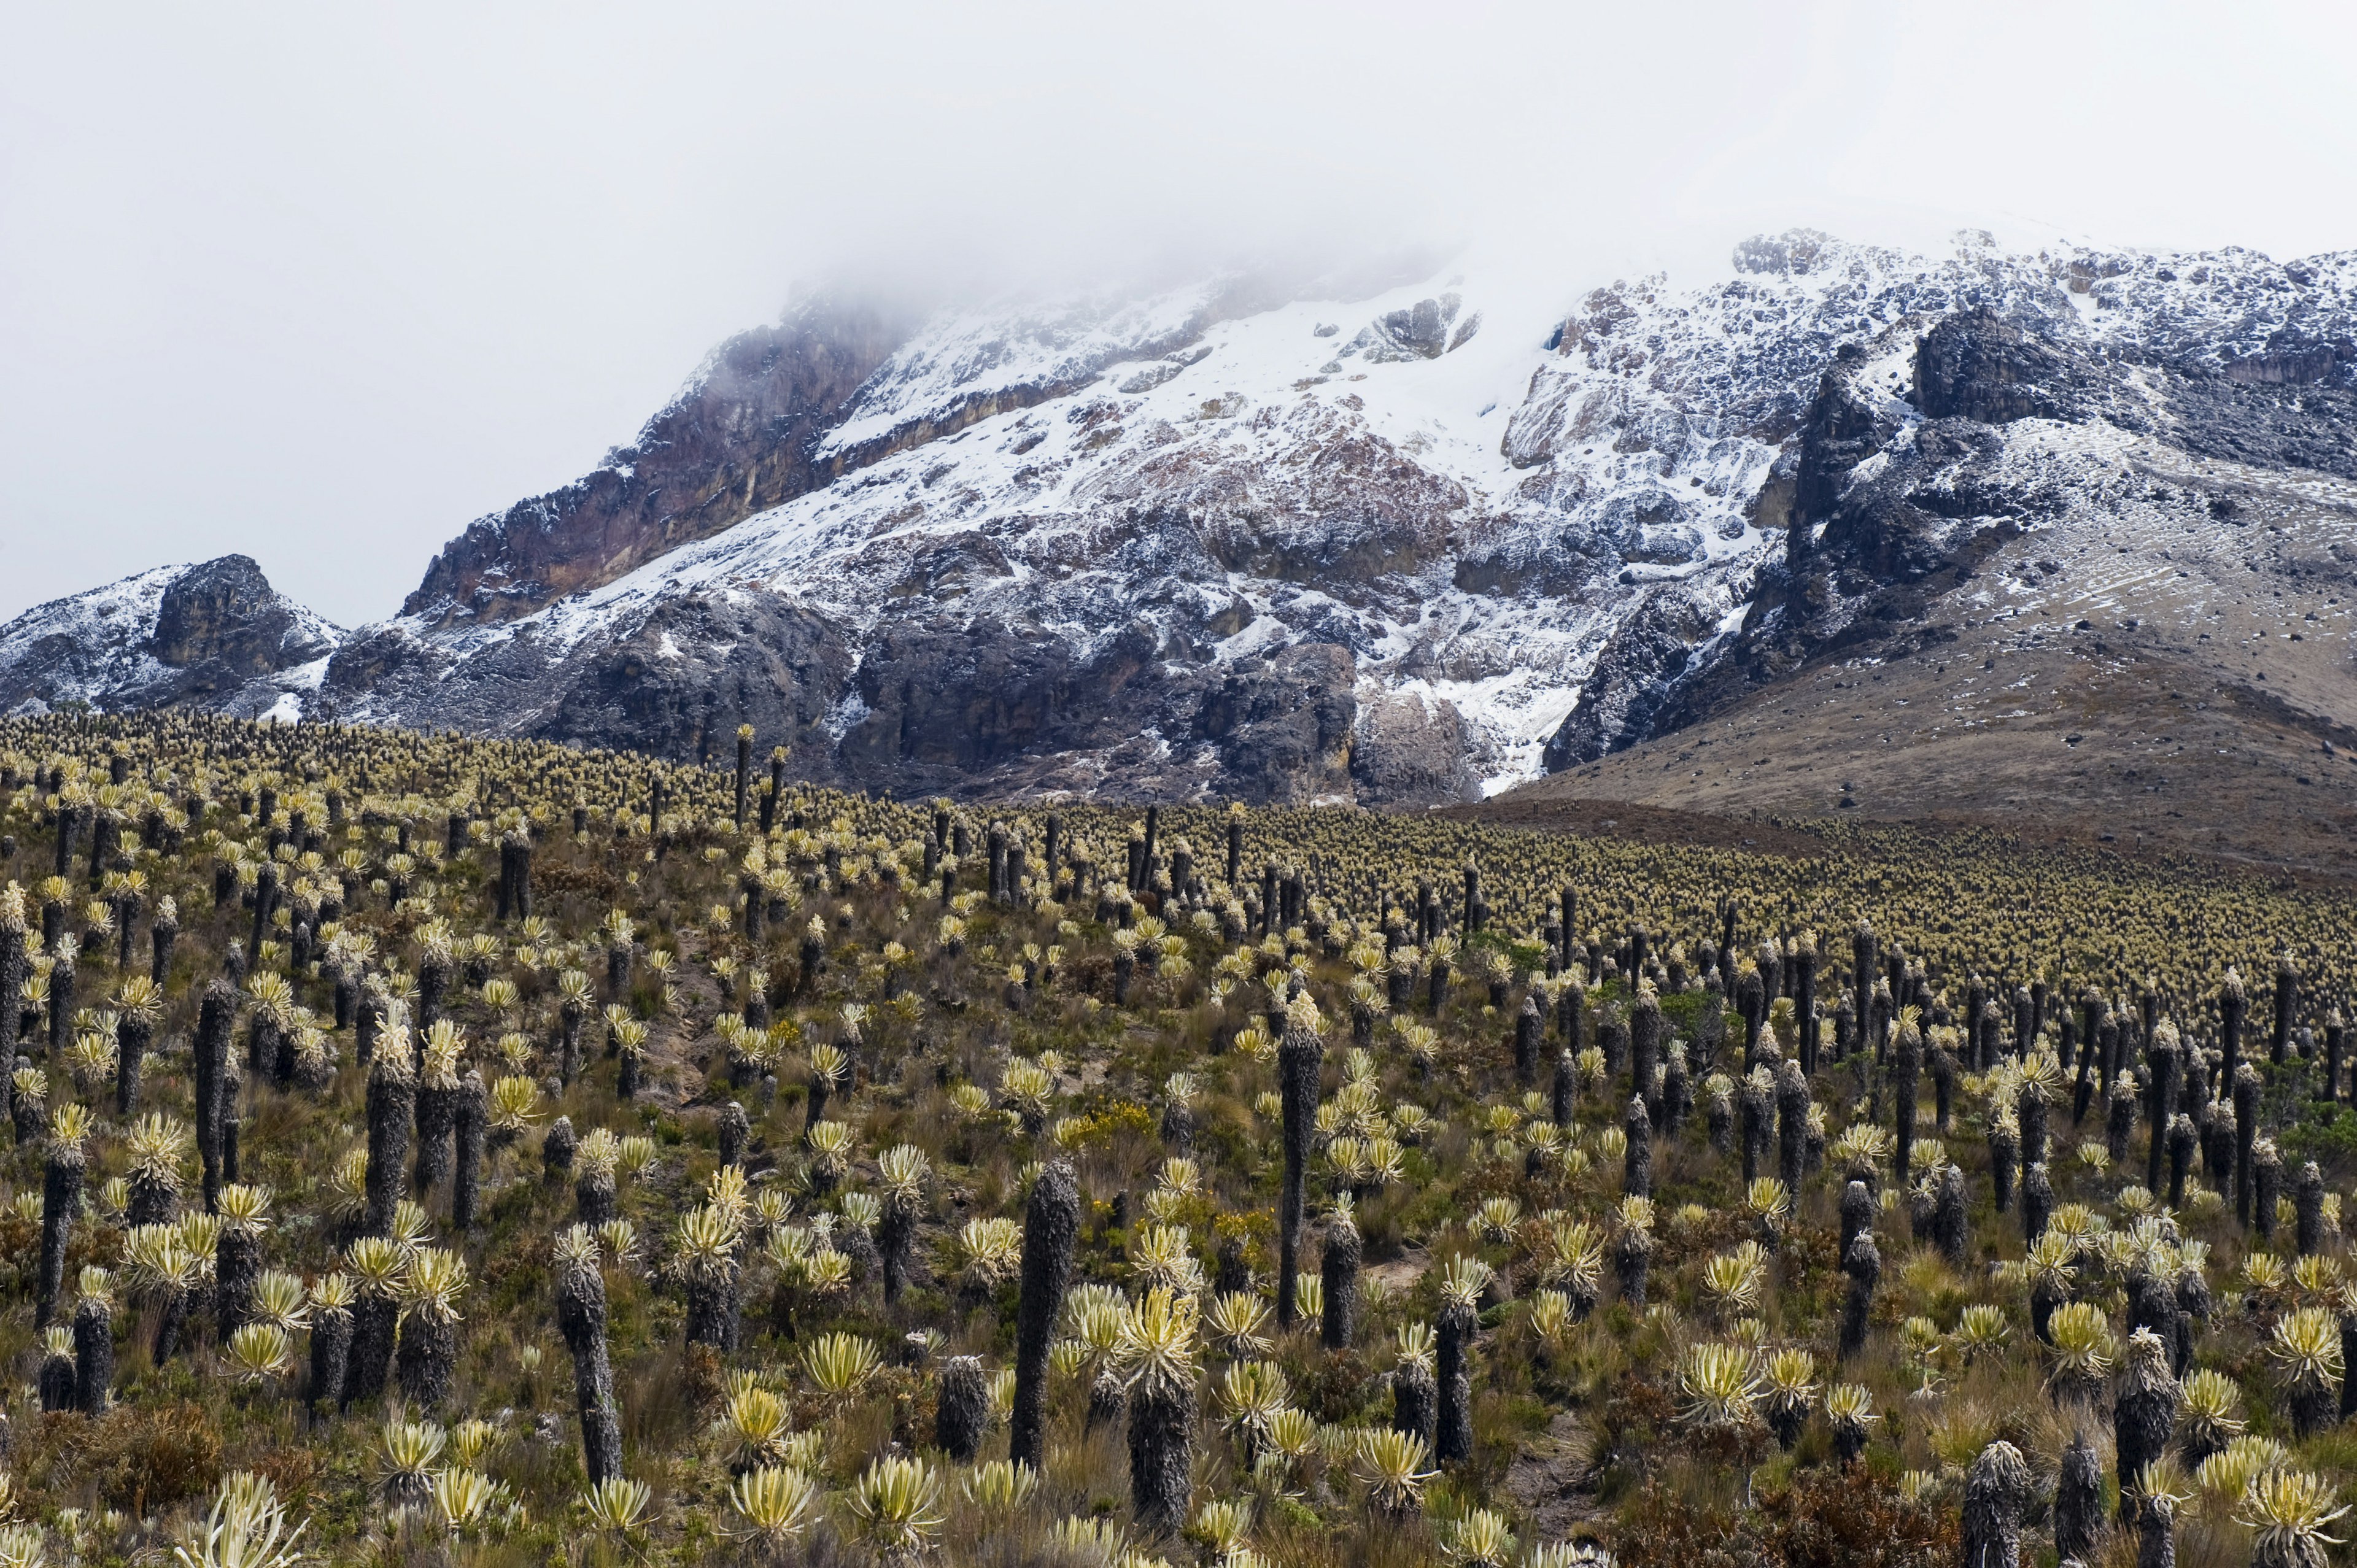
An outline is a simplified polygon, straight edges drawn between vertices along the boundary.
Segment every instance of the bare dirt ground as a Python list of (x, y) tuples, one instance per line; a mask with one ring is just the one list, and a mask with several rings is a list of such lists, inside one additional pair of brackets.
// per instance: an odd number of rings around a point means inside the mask
[(1591, 1439), (1585, 1423), (1577, 1412), (1567, 1410), (1555, 1413), (1545, 1434), (1526, 1443), (1511, 1466), (1505, 1482), (1506, 1490), (1531, 1517), (1540, 1538), (1559, 1541), (1572, 1539), (1577, 1526), (1595, 1524), (1605, 1514), (1597, 1500), (1591, 1471)]

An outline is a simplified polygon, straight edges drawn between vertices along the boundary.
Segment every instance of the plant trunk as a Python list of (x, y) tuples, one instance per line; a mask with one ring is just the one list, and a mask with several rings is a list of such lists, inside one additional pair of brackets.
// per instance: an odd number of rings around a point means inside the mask
[(1329, 1226), (1321, 1259), (1322, 1294), (1321, 1343), (1328, 1349), (1343, 1349), (1351, 1343), (1356, 1324), (1362, 1246), (1357, 1228), (1348, 1218), (1338, 1216)]
[(1390, 1376), (1394, 1402), (1392, 1427), (1421, 1438), (1429, 1453), (1436, 1439), (1437, 1404), (1437, 1386), (1432, 1370), (1417, 1361), (1403, 1361)]
[(107, 1303), (100, 1297), (84, 1297), (77, 1306), (73, 1325), (75, 1349), (75, 1409), (86, 1415), (103, 1415), (108, 1409), (114, 1366), (112, 1310)]
[(1318, 1108), (1323, 1046), (1312, 1029), (1287, 1024), (1278, 1053), (1278, 1073), (1282, 1104), (1282, 1131), (1285, 1165), (1278, 1215), (1279, 1270), (1276, 1320), (1280, 1329), (1291, 1327), (1297, 1315), (1297, 1288), (1298, 1234), (1304, 1215), (1306, 1168)]
[(585, 1168), (575, 1181), (577, 1222), (595, 1228), (614, 1218), (616, 1198), (615, 1182), (611, 1173)]
[(691, 1273), (686, 1282), (685, 1341), (692, 1345), (705, 1345), (726, 1354), (737, 1348), (739, 1324), (739, 1276), (733, 1260), (724, 1268), (702, 1267)]
[(452, 1136), (457, 1121), (457, 1086), (420, 1083), (415, 1095), (416, 1149), (413, 1195), (422, 1204), (430, 1204), (436, 1191), (449, 1179), (452, 1153)]
[(128, 1119), (136, 1106), (143, 1062), (152, 1036), (153, 1025), (145, 1019), (126, 1014), (118, 1020), (116, 1033), (118, 1059), (115, 1100), (118, 1117)]
[(1652, 1122), (1641, 1096), (1632, 1094), (1626, 1115), (1623, 1196), (1651, 1197), (1652, 1186)]
[(1902, 1031), (1897, 1045), (1892, 1079), (1896, 1115), (1896, 1147), (1893, 1155), (1895, 1185), (1903, 1195), (1910, 1187), (1911, 1147), (1915, 1137), (1921, 1047), (1919, 1031), (1909, 1029)]
[(152, 1351), (152, 1361), (159, 1368), (178, 1352), (194, 1302), (193, 1291), (167, 1284), (162, 1290), (157, 1327)]
[(1146, 1381), (1131, 1396), (1128, 1429), (1133, 1512), (1140, 1530), (1156, 1536), (1174, 1535), (1187, 1523), (1192, 1470), (1192, 1431), (1197, 1409), (1192, 1380), (1174, 1388)]
[(1965, 1179), (1961, 1166), (1948, 1163), (1942, 1169), (1932, 1226), (1935, 1243), (1951, 1266), (1961, 1273), (1964, 1270), (1969, 1241), (1969, 1228)]
[(601, 1273), (593, 1265), (569, 1269), (558, 1282), (557, 1310), (559, 1324), (575, 1363), (576, 1404), (582, 1429), (585, 1471), (592, 1486), (621, 1476), (621, 1439), (607, 1340), (607, 1300)]
[[(2088, 1560), (2102, 1529), (2101, 1468), (2094, 1448), (2082, 1434), (2066, 1447), (2061, 1466), (2053, 1513), (2053, 1530), (2057, 1552), (2064, 1560)], [(1969, 1492), (1967, 1519), (1971, 1518)]]
[(884, 1299), (888, 1307), (898, 1305), (907, 1282), (910, 1251), (918, 1218), (912, 1200), (897, 1194), (886, 1197), (879, 1223), (878, 1239)]
[(2034, 1241), (2044, 1232), (2051, 1214), (2053, 1193), (2046, 1165), (2041, 1161), (2029, 1165), (2023, 1185), (2021, 1207), (2025, 1241)]
[(45, 1327), (54, 1316), (58, 1297), (62, 1287), (65, 1258), (73, 1221), (81, 1203), (85, 1163), (80, 1148), (52, 1149), (45, 1164), (43, 1224), (35, 1328)]
[(1867, 1338), (1873, 1292), (1878, 1281), (1881, 1265), (1878, 1250), (1870, 1232), (1857, 1235), (1845, 1251), (1842, 1264), (1849, 1282), (1840, 1327), (1839, 1359), (1846, 1361), (1863, 1351)]
[(937, 1396), (936, 1442), (953, 1462), (969, 1465), (974, 1461), (989, 1423), (990, 1406), (987, 1380), (978, 1357), (960, 1356), (948, 1359), (942, 1366)]
[(487, 1135), (486, 1090), (479, 1071), (470, 1069), (457, 1092), (455, 1128), (456, 1164), (453, 1176), (452, 1226), (462, 1232), (471, 1230), (479, 1219), (481, 1178)]
[(315, 1414), (325, 1413), (339, 1398), (345, 1382), (353, 1339), (353, 1318), (350, 1309), (320, 1314), (310, 1328), (308, 1402)]
[(1469, 1461), (1472, 1452), (1469, 1349), (1479, 1321), (1471, 1308), (1460, 1303), (1445, 1305), (1438, 1318), (1436, 1384), (1438, 1399), (1434, 1453), (1439, 1463)]
[(67, 1412), (73, 1410), (77, 1392), (77, 1368), (72, 1355), (59, 1352), (46, 1355), (38, 1376), (37, 1387), (40, 1407), (44, 1412)]
[(369, 1403), (382, 1397), (393, 1351), (398, 1303), (392, 1295), (379, 1296), (364, 1291), (358, 1297), (352, 1309), (353, 1328), (340, 1404), (348, 1411), (355, 1402)]
[[(2237, 1221), (2245, 1231), (2252, 1227), (2254, 1217), (2254, 1154), (2257, 1122), (2257, 1105), (2261, 1086), (2255, 1069), (2245, 1063), (2235, 1070), (2231, 1079), (2235, 1127), (2234, 1168)], [(2271, 1223), (2271, 1215), (2263, 1223)]]
[(2176, 1568), (2173, 1530), (2173, 1500), (2165, 1495), (2144, 1498), (2137, 1525), (2139, 1535), (2136, 1568)]
[(2018, 1135), (2010, 1124), (1998, 1121), (1991, 1124), (1987, 1136), (1989, 1147), (1994, 1208), (2000, 1216), (2011, 1211), (2014, 1191), (2014, 1179), (2018, 1159)]
[[(2030, 1479), (2026, 1463), (2011, 1443), (1993, 1442), (1975, 1460), (1968, 1476), (1963, 1511), (1964, 1568), (2016, 1568), (2019, 1559), (2022, 1514), (2029, 1498)], [(2062, 1504), (2058, 1497), (2058, 1531)]]
[(401, 1318), (395, 1369), (398, 1386), (405, 1402), (430, 1410), (445, 1404), (450, 1392), (457, 1348), (457, 1320), (433, 1312), (411, 1311)]
[(1010, 1457), (1038, 1473), (1043, 1469), (1049, 1354), (1071, 1272), (1079, 1222), (1080, 1201), (1074, 1173), (1068, 1162), (1049, 1163), (1035, 1181), (1027, 1211), (1017, 1333), (1016, 1392), (1011, 1423)]
[(447, 959), (429, 956), (421, 961), (416, 977), (418, 995), (416, 1015), (412, 1032), (413, 1046), (422, 1050), (426, 1033), (442, 1016), (444, 1000), (450, 979), (450, 966)]
[(253, 1318), (253, 1297), (262, 1264), (258, 1235), (233, 1226), (222, 1229), (216, 1248), (215, 1299), (218, 1342), (225, 1347), (236, 1330)]
[(582, 1069), (582, 1032), (584, 1022), (584, 1010), (579, 1003), (567, 998), (560, 1006), (559, 1067), (561, 1082), (568, 1088), (578, 1077)]
[(371, 1071), (366, 1099), (369, 1151), (363, 1235), (389, 1236), (396, 1205), (405, 1195), (404, 1179), (417, 1098), (416, 1085), (405, 1062), (383, 1061)]
[(1779, 1071), (1777, 1081), (1779, 1175), (1795, 1204), (1801, 1196), (1808, 1129), (1808, 1115), (1812, 1102), (1809, 1082), (1797, 1061), (1788, 1060)]

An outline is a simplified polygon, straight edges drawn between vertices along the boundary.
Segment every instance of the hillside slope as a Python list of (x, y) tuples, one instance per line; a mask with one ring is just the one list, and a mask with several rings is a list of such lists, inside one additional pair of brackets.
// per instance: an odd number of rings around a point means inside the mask
[[(1563, 317), (1451, 273), (1361, 301), (1256, 302), (1215, 283), (1141, 303), (1096, 301), (939, 316), (918, 324), (856, 392), (801, 435), (803, 469), (839, 477), (740, 521), (508, 619), (445, 597), (359, 638), (334, 662), (317, 707), (344, 715), (709, 755), (741, 721), (795, 748), (798, 771), (876, 789), (1427, 804), (1470, 798), (1695, 723), (1837, 641), (1866, 641), (1945, 592), (1997, 538), (2109, 515), (2101, 461), (2040, 461), (2022, 442), (2049, 428), (2238, 462), (2249, 484), (2350, 467), (2352, 268), (2348, 257), (2281, 266), (2245, 252), (2170, 258), (2086, 252), (2015, 255), (1968, 234), (1951, 256), (1928, 259), (1797, 232), (1738, 247), (1724, 277), (1615, 284)], [(1946, 358), (1918, 377), (1917, 343), (1947, 323)], [(1878, 509), (1848, 498), (1906, 487)]]
[[(1649, 645), (1626, 633), (1621, 690), (1639, 693), (1615, 714), (1593, 685), (1550, 756), (1562, 772), (1497, 804), (1515, 820), (1605, 800), (1713, 811), (1971, 820), (2357, 870), (2346, 844), (2357, 820), (2357, 695), (2347, 644), (2357, 540), (2357, 462), (2348, 394), (2327, 379), (2261, 381), (2098, 361), (1970, 315), (1935, 328), (1915, 355), (1910, 403), (1877, 390), (1888, 370), (1861, 357), (1830, 372), (1800, 446), (1794, 532), (1739, 625), (1701, 651), (1631, 680)], [(2000, 369), (2035, 356), (2042, 392), (2013, 400)]]
[(232, 554), (205, 563), (156, 568), (84, 593), (40, 605), (0, 628), (0, 714), (28, 714), (77, 703), (113, 713), (182, 705), (246, 717), (300, 715), (303, 694), (316, 689), (344, 632), (274, 590), (253, 559)]
[[(2083, 618), (2148, 673), (2184, 660), (2236, 695), (2204, 708), (2344, 723), (2334, 624), (2348, 477), (2357, 474), (2357, 255), (2279, 263), (2252, 252), (2007, 252), (1975, 231), (1932, 257), (1797, 231), (1744, 242), (1714, 274), (1520, 289), (1469, 269), (1368, 290), (1225, 276), (1170, 289), (919, 312), (823, 297), (717, 349), (681, 394), (591, 476), (477, 522), (438, 554), (399, 617), (340, 639), (316, 682), (281, 713), (631, 748), (683, 760), (726, 756), (741, 724), (813, 781), (909, 793), (1458, 805), (1555, 773), (1631, 799), (1662, 792), (1661, 759), (1695, 747), (1705, 725), (1782, 723), (1794, 703), (1896, 684), (1920, 654), (1943, 693), (1967, 643), (2072, 702), (2097, 702), (2063, 630)], [(2212, 659), (2228, 623), (2164, 644), (2154, 625), (2190, 612), (2189, 552), (2205, 561), (2201, 615), (2270, 617), (2297, 599), (2304, 685)], [(1965, 766), (1900, 767), (1874, 810), (1962, 810), (2053, 788), (2002, 746)], [(2173, 673), (2150, 693), (2106, 674), (2103, 702), (2169, 734)], [(2028, 721), (2018, 702), (1889, 745), (1941, 748)], [(80, 681), (102, 704), (179, 700), (153, 676)], [(2268, 717), (2234, 731), (2275, 757)], [(104, 664), (103, 638), (56, 667)], [(1761, 782), (1717, 786), (1747, 811)]]

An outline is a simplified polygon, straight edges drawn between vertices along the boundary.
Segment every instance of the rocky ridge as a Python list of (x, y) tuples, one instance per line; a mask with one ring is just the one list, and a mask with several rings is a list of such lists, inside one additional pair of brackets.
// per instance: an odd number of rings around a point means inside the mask
[(1893, 656), (2008, 542), (2102, 510), (2115, 475), (2090, 452), (2123, 439), (2285, 484), (2357, 465), (2357, 256), (2277, 264), (2254, 253), (2007, 252), (1975, 233), (1932, 258), (1798, 232), (1745, 242), (1721, 276), (1617, 282), (1562, 312), (1450, 273), (1356, 299), (1295, 297), (1229, 278), (1160, 295), (920, 315), (818, 302), (718, 349), (685, 392), (592, 476), (472, 526), (439, 555), (399, 617), (341, 639), (301, 713), (717, 757), (744, 722), (808, 777), (893, 790), (1437, 804), (1584, 765), (1694, 725), (1830, 659)]
[(1906, 656), (1939, 639), (1943, 605), (1972, 586), (1991, 559), (2032, 534), (2104, 521), (2118, 511), (2121, 450), (2182, 472), (2171, 495), (2199, 532), (2228, 532), (2254, 489), (2302, 492), (2319, 476), (2357, 477), (2356, 258), (2336, 257), (2268, 273), (2230, 274), (2246, 311), (2177, 297), (2181, 283), (2216, 286), (2224, 268), (2143, 259), (2143, 274), (2082, 263), (2057, 271), (2053, 287), (1905, 318), (1835, 350), (1760, 502), (1782, 520), (1782, 548), (1763, 561), (1744, 614), (1699, 639), (1697, 607), (1675, 591), (1648, 595), (1615, 629), (1575, 708), (1548, 744), (1547, 769), (1556, 772), (1696, 724), (1816, 661)]

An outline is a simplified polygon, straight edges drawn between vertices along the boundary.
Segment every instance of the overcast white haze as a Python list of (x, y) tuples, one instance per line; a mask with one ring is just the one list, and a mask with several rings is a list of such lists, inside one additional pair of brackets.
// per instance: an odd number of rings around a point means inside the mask
[(2147, 246), (2248, 245), (2282, 257), (2357, 246), (2357, 30), (2345, 5), (12, 5), (0, 74), (0, 617), (157, 563), (246, 552), (285, 590), (347, 626), (393, 614), (436, 547), (473, 518), (578, 475), (662, 404), (716, 339), (776, 317), (797, 290), (845, 274), (924, 291), (1133, 277), (1246, 258), (1460, 250), (1564, 305), (1591, 285), (1656, 265), (1717, 266), (1742, 234), (1808, 222), (1855, 238), (1923, 244), (1968, 221), (2029, 246), (2064, 236)]

